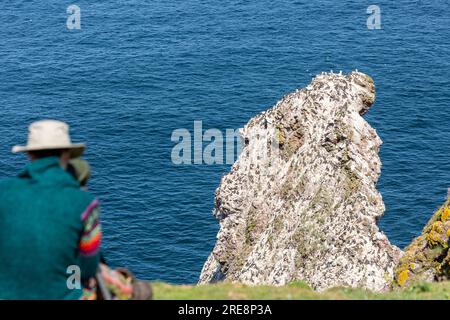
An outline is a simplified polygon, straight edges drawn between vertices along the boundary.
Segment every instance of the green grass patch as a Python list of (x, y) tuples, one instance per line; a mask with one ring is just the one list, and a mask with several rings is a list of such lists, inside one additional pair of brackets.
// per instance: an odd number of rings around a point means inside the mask
[(355, 288), (335, 288), (327, 290), (323, 292), (316, 292), (312, 290), (304, 282), (296, 282), (283, 286), (278, 287), (272, 286), (249, 286), (241, 284), (224, 283), (203, 285), (174, 285), (158, 282), (152, 283), (154, 292), (154, 298), (157, 300), (273, 300), (318, 300), (322, 299), (327, 300), (370, 300), (374, 299), (378, 300), (383, 299), (393, 300), (443, 299), (450, 299), (450, 282), (432, 283), (424, 283), (416, 284), (410, 288), (400, 289), (384, 293), (375, 293), (367, 290)]

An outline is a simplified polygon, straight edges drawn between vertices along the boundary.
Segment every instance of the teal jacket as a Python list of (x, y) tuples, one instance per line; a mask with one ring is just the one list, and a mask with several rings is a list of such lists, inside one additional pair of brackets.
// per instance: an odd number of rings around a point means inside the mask
[[(80, 253), (80, 242), (86, 231), (86, 215), (98, 206), (93, 196), (81, 190), (77, 181), (60, 167), (58, 158), (50, 157), (30, 162), (18, 177), (0, 182), (0, 299), (80, 299), (82, 291), (77, 284), (77, 273), (83, 281), (95, 275), (99, 261), (99, 252), (93, 249), (87, 256)], [(91, 220), (88, 227), (93, 227)], [(80, 269), (81, 275), (75, 271)]]

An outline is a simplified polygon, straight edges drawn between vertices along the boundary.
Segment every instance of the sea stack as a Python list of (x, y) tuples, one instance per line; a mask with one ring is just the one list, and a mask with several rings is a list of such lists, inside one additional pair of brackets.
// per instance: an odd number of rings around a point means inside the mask
[(326, 73), (316, 76), (308, 86), (287, 95), (273, 107), (251, 119), (241, 131), (243, 146), (242, 152), (228, 174), (223, 177), (215, 195), (214, 215), (221, 223), (215, 246), (202, 270), (199, 283), (226, 281), (254, 284), (282, 285), (297, 280), (303, 280), (316, 290), (339, 286), (362, 287), (378, 291), (388, 288), (393, 279), (394, 269), (402, 253), (397, 247), (393, 246), (377, 226), (378, 219), (383, 215), (385, 209), (382, 197), (375, 187), (381, 171), (381, 163), (378, 153), (382, 142), (376, 132), (362, 117), (375, 102), (375, 91), (373, 81), (368, 75), (358, 72), (347, 74)]

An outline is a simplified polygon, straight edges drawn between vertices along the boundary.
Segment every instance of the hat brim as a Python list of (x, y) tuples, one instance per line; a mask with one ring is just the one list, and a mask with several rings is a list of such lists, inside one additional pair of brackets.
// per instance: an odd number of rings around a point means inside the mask
[(19, 146), (15, 146), (12, 148), (12, 152), (15, 153), (28, 152), (32, 151), (49, 150), (67, 149), (69, 150), (71, 154), (71, 158), (75, 158), (80, 157), (83, 153), (85, 149), (85, 144), (83, 143), (78, 143), (76, 144), (65, 145), (57, 146), (43, 146), (37, 147)]

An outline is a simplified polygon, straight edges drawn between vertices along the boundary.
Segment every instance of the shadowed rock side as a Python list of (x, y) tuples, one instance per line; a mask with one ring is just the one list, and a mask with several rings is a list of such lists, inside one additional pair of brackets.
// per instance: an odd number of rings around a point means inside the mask
[(450, 253), (449, 249), (450, 237), (450, 198), (432, 217), (428, 223), (424, 228), (421, 235), (412, 241), (412, 243), (406, 248), (398, 266), (395, 271), (395, 286), (403, 287), (418, 282), (425, 282), (449, 280), (450, 274)]
[(363, 287), (374, 290), (381, 290), (388, 287), (393, 278), (393, 271), (401, 253), (377, 227), (377, 221), (384, 213), (384, 203), (375, 186), (379, 176), (381, 164), (378, 154), (381, 141), (376, 132), (361, 116), (368, 111), (375, 99), (373, 80), (363, 73), (353, 72), (347, 75), (328, 73), (317, 76), (306, 88), (287, 95), (272, 108), (255, 117), (241, 130), (244, 146), (241, 154), (227, 175), (223, 177), (215, 196), (215, 216), (220, 222), (220, 230), (217, 236), (217, 242), (202, 271), (199, 283), (209, 283), (223, 280), (251, 284), (263, 284), (282, 285), (295, 280), (304, 280), (315, 289), (319, 290), (340, 285)]

